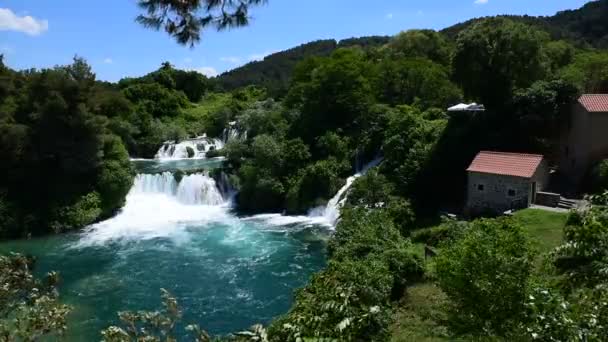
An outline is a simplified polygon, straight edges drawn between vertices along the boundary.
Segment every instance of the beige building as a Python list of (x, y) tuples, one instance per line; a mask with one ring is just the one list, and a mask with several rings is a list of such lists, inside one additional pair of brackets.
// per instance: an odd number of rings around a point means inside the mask
[(526, 208), (536, 201), (536, 195), (548, 185), (549, 177), (549, 169), (546, 161), (542, 155), (482, 151), (475, 158), (467, 170), (468, 176), (467, 203), (467, 212), (473, 215), (486, 212), (501, 213), (509, 210)]
[(590, 167), (596, 162), (608, 157), (608, 94), (587, 94), (581, 96), (575, 105), (567, 122), (562, 128), (560, 148), (560, 173), (570, 185), (578, 186)]

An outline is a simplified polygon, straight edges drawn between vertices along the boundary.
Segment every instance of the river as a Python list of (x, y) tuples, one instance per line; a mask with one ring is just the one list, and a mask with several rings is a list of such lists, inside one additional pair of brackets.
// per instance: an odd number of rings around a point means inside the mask
[(329, 224), (319, 217), (288, 217), (277, 215), (262, 215), (255, 217), (238, 217), (232, 212), (230, 199), (232, 194), (204, 173), (186, 176), (178, 182), (171, 175), (177, 169), (196, 170), (218, 166), (218, 160), (201, 160), (184, 161), (135, 161), (139, 174), (121, 212), (113, 218), (86, 228), (82, 232), (0, 244), (0, 252), (15, 251), (35, 256), (38, 260), (36, 272), (40, 275), (52, 270), (59, 272), (62, 280), (60, 290), (62, 301), (74, 307), (69, 319), (68, 340), (79, 341), (100, 340), (99, 330), (118, 322), (117, 312), (127, 310), (147, 310), (160, 309), (160, 289), (165, 288), (175, 295), (183, 310), (182, 324), (176, 329), (178, 337), (184, 337), (184, 325), (194, 323), (214, 334), (224, 334), (245, 329), (256, 323), (269, 323), (274, 317), (286, 313), (292, 303), (294, 290), (305, 285), (310, 275), (326, 266), (325, 243), (330, 233)]

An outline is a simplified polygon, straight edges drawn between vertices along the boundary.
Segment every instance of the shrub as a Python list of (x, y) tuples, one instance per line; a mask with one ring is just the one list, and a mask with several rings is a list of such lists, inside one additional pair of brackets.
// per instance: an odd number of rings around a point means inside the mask
[(79, 198), (74, 204), (57, 208), (54, 212), (54, 219), (51, 224), (51, 226), (56, 233), (63, 232), (67, 230), (76, 229), (83, 227), (94, 222), (102, 214), (100, 195), (96, 192), (92, 192)]
[(0, 334), (2, 341), (23, 341), (54, 340), (62, 340), (59, 338), (67, 328), (67, 316), (70, 311), (69, 307), (58, 302), (58, 294), (56, 289), (59, 279), (57, 273), (50, 273), (42, 280), (33, 276), (32, 271), (34, 265), (32, 260), (20, 255), (0, 256), (0, 301)]
[(606, 206), (608, 202), (608, 192), (603, 195), (591, 197), (592, 207), (583, 212), (573, 212), (568, 219), (564, 232), (564, 243), (553, 251), (554, 262), (559, 272), (565, 275), (566, 279), (564, 285), (571, 289), (581, 285), (591, 287), (604, 283), (608, 272), (608, 210)]
[(521, 228), (508, 219), (474, 221), (459, 240), (442, 250), (435, 260), (438, 284), (451, 300), (449, 311), (449, 324), (455, 334), (488, 335), (504, 336), (518, 324), (524, 313), (527, 288), (532, 267), (533, 257), (529, 243)]
[(601, 193), (606, 190), (608, 190), (608, 158), (597, 163), (592, 169), (589, 181), (589, 191), (593, 193)]
[(104, 160), (101, 165), (100, 172), (96, 187), (101, 199), (102, 216), (108, 216), (114, 211), (124, 206), (126, 196), (133, 184), (134, 171), (127, 152), (119, 137), (112, 135), (108, 135), (104, 137)]
[(418, 243), (423, 243), (427, 245), (437, 247), (440, 245), (455, 241), (463, 234), (467, 226), (467, 223), (455, 221), (456, 220), (448, 220), (436, 227), (422, 229), (413, 232), (411, 236), (413, 242)]
[(348, 341), (382, 340), (386, 338), (391, 314), (391, 301), (401, 298), (407, 285), (414, 283), (423, 275), (422, 260), (413, 252), (409, 241), (404, 239), (385, 210), (373, 210), (362, 208), (345, 209), (329, 246), (330, 261), (327, 268), (313, 277), (308, 285), (297, 292), (295, 303), (288, 314), (274, 322), (270, 330), (274, 341), (296, 341), (308, 338), (327, 338)]

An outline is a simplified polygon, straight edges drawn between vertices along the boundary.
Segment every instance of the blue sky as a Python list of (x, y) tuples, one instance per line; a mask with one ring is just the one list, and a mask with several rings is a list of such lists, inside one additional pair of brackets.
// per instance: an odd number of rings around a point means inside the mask
[(427, 28), (440, 29), (474, 17), (499, 14), (552, 15), (559, 10), (579, 8), (588, 0), (335, 0), (269, 0), (267, 5), (252, 10), (253, 21), (249, 27), (225, 32), (205, 32), (202, 43), (193, 49), (179, 45), (164, 33), (144, 29), (133, 21), (139, 12), (134, 0), (0, 0), (0, 53), (4, 53), (6, 63), (13, 68), (39, 68), (69, 63), (75, 54), (88, 59), (99, 79), (114, 81), (126, 76), (138, 76), (157, 69), (161, 62), (168, 61), (180, 68), (198, 70), (210, 75), (230, 69), (273, 52), (283, 50), (312, 40), (328, 38), (341, 39), (357, 36), (376, 35), (391, 35), (410, 28)]

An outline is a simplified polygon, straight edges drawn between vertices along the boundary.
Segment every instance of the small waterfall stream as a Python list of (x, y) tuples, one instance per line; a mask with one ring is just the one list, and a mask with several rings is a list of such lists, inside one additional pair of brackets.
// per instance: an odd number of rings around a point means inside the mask
[(377, 158), (365, 165), (363, 167), (360, 171), (346, 180), (346, 183), (328, 203), (325, 207), (315, 208), (308, 215), (314, 217), (322, 216), (329, 223), (333, 226), (337, 224), (340, 214), (340, 210), (345, 204), (347, 199), (348, 191), (355, 181), (358, 178), (366, 174), (368, 170), (376, 166), (381, 162), (381, 158)]

